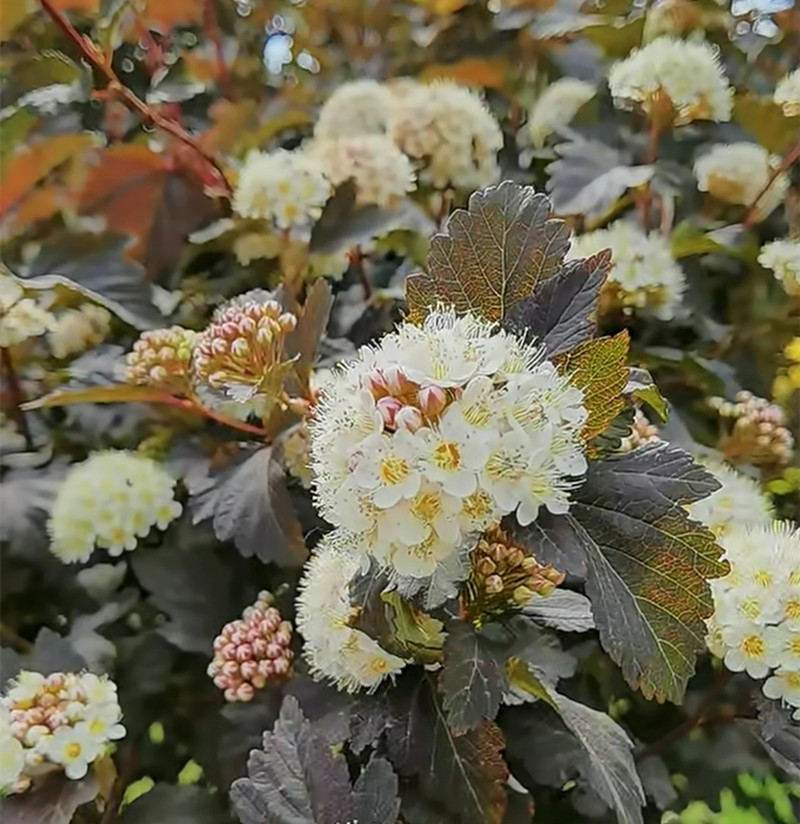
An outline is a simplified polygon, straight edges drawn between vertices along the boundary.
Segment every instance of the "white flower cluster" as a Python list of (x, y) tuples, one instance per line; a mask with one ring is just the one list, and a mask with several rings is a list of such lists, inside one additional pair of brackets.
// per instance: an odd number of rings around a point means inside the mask
[(111, 318), (110, 312), (103, 307), (92, 304), (86, 304), (77, 309), (68, 309), (56, 317), (54, 327), (47, 337), (54, 358), (63, 359), (83, 352), (102, 342), (108, 334)]
[(41, 308), (33, 299), (25, 297), (22, 288), (10, 275), (0, 272), (0, 347), (8, 347), (16, 345), (30, 338), (41, 336), (55, 327), (55, 320), (52, 314)]
[(585, 258), (610, 247), (612, 254), (612, 264), (605, 290), (607, 302), (628, 312), (644, 310), (663, 320), (671, 320), (681, 301), (686, 285), (683, 271), (673, 259), (668, 242), (658, 233), (646, 234), (635, 225), (625, 221), (618, 221), (609, 227), (573, 237), (568, 259)]
[(503, 135), (497, 121), (479, 96), (469, 89), (450, 82), (437, 82), (429, 85), (419, 84), (404, 84), (396, 94), (391, 122), (391, 134), (399, 148), (419, 164), (419, 180), (441, 190), (452, 188), (469, 191), (495, 183), (500, 175), (496, 155), (503, 145)]
[(715, 612), (709, 623), (709, 648), (723, 659), (727, 668), (734, 672), (746, 671), (752, 678), (766, 679), (762, 689), (768, 698), (779, 699), (796, 708), (794, 716), (800, 719), (800, 531), (781, 521), (768, 526), (752, 526), (731, 531), (722, 542), (731, 570), (726, 577), (709, 581), (714, 598)]
[(359, 205), (375, 205), (387, 208), (395, 207), (411, 191), (416, 187), (416, 175), (410, 160), (388, 136), (368, 134), (355, 137), (313, 141), (306, 149), (310, 157), (317, 161), (335, 187), (349, 179), (353, 179), (356, 189), (356, 200)]
[(535, 520), (542, 505), (554, 513), (565, 513), (570, 507), (570, 493), (587, 469), (580, 433), (587, 416), (582, 393), (544, 357), (542, 348), (524, 342), (469, 315), (458, 318), (451, 309), (432, 310), (421, 328), (405, 322), (375, 348), (363, 347), (355, 360), (337, 372), (325, 386), (310, 433), (316, 498), (321, 514), (333, 524), (351, 532), (351, 545), (402, 575), (421, 579), (432, 575), (439, 564), (464, 546), (465, 539), (513, 512), (523, 526)]
[(788, 117), (793, 117), (800, 116), (800, 67), (784, 76), (777, 84), (774, 92), (773, 101), (781, 107), (784, 115)]
[(592, 84), (575, 78), (564, 77), (549, 85), (535, 103), (530, 113), (526, 127), (528, 136), (533, 146), (538, 149), (543, 147), (549, 135), (570, 123), (581, 107), (595, 96), (596, 90)]
[[(745, 142), (729, 144), (718, 144), (696, 161), (694, 168), (698, 189), (728, 203), (751, 206), (767, 184), (774, 171), (780, 166), (781, 158), (771, 155), (761, 145)], [(781, 174), (772, 183), (768, 191), (759, 199), (756, 209), (757, 219), (762, 220), (781, 204), (789, 185), (788, 175)]]
[(634, 52), (625, 59), (614, 64), (609, 73), (609, 86), (614, 103), (621, 109), (637, 105), (649, 114), (654, 114), (663, 103), (671, 103), (675, 125), (683, 125), (694, 120), (729, 121), (731, 116), (733, 93), (720, 62), (718, 50), (706, 42), (686, 41), (669, 36), (662, 36)]
[(323, 538), (306, 566), (297, 601), (296, 627), (304, 637), (304, 655), (314, 675), (330, 680), (340, 689), (353, 692), (361, 688), (375, 689), (384, 678), (395, 675), (406, 665), (404, 660), (383, 650), (377, 642), (365, 633), (350, 626), (358, 612), (350, 603), (349, 585), (358, 572), (361, 558), (351, 552), (348, 536), (339, 529)]
[(122, 725), (116, 685), (106, 677), (92, 674), (57, 673), (46, 676), (36, 672), (22, 671), (12, 683), (5, 696), (0, 699), (0, 794), (24, 792), (36, 776), (62, 768), (68, 778), (76, 780), (85, 777), (90, 764), (107, 751), (110, 742), (123, 738), (126, 731)]
[(340, 85), (330, 96), (320, 110), (314, 130), (314, 137), (321, 140), (348, 138), (384, 134), (388, 131), (393, 102), (392, 94), (387, 86), (373, 80), (359, 80)]
[(765, 244), (761, 249), (758, 258), (760, 264), (773, 272), (775, 276), (783, 285), (787, 293), (800, 296), (800, 240), (782, 239)]
[(738, 529), (751, 526), (768, 526), (774, 520), (774, 514), (768, 501), (757, 482), (719, 461), (701, 461), (706, 468), (719, 482), (722, 487), (709, 496), (685, 507), (689, 516), (707, 526), (720, 541), (724, 542), (725, 537)]
[(72, 468), (59, 488), (50, 519), (51, 551), (64, 563), (86, 562), (96, 547), (106, 549), (111, 556), (119, 556), (125, 550), (134, 550), (139, 538), (146, 536), (155, 525), (162, 530), (182, 512), (182, 505), (174, 499), (175, 480), (155, 461), (131, 452), (109, 451), (93, 454), (84, 462)]
[(280, 149), (269, 153), (254, 151), (249, 154), (241, 170), (232, 205), (234, 212), (242, 217), (267, 221), (277, 230), (284, 230), (301, 237), (307, 237), (313, 224), (319, 217), (331, 193), (331, 184), (318, 163), (301, 151), (290, 152)]

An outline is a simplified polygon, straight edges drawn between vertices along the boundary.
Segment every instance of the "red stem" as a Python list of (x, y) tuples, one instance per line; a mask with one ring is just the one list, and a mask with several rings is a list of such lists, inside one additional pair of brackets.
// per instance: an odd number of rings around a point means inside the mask
[(10, 401), (8, 405), (9, 413), (25, 440), (27, 451), (33, 451), (34, 447), (33, 439), (22, 406), (26, 400), (14, 366), (10, 350), (5, 347), (0, 347), (0, 361), (6, 376)]
[(110, 61), (105, 58), (93, 42), (79, 33), (62, 12), (53, 5), (52, 0), (39, 0), (42, 7), (56, 25), (80, 50), (84, 58), (99, 72), (104, 75), (108, 82), (108, 90), (118, 96), (128, 108), (140, 114), (144, 120), (189, 146), (211, 166), (228, 196), (232, 196), (232, 189), (219, 162), (199, 141), (191, 136), (178, 124), (162, 115), (140, 98), (132, 91), (123, 85), (111, 66)]
[(267, 431), (259, 427), (230, 418), (205, 407), (192, 400), (184, 400), (171, 396), (165, 396), (161, 402), (179, 409), (186, 411), (194, 412), (214, 421), (238, 430), (262, 437), (266, 435)]
[(800, 157), (800, 141), (798, 141), (787, 154), (778, 168), (773, 171), (765, 184), (755, 198), (749, 208), (743, 220), (743, 224), (746, 228), (750, 226), (757, 220), (757, 208), (760, 202), (767, 193), (779, 176), (787, 171)]

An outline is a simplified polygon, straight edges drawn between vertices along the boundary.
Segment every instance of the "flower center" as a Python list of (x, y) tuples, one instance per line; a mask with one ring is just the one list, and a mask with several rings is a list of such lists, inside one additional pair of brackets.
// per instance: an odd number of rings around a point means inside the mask
[(422, 521), (429, 522), (439, 515), (442, 509), (440, 497), (436, 493), (430, 492), (418, 494), (414, 500), (412, 507), (412, 513)]
[(765, 652), (765, 645), (763, 639), (759, 636), (754, 635), (744, 638), (741, 647), (747, 657), (757, 659), (762, 658)]
[(492, 511), (492, 500), (485, 492), (478, 490), (464, 499), (462, 508), (463, 514), (469, 518), (476, 519), (485, 518)]
[(504, 451), (499, 451), (492, 454), (487, 461), (485, 471), (492, 480), (507, 480), (519, 478), (524, 468), (520, 456)]
[(789, 649), (792, 654), (797, 657), (800, 657), (800, 635), (796, 635), (792, 639), (789, 644)]
[(761, 603), (760, 599), (753, 597), (744, 600), (740, 607), (740, 613), (751, 620), (757, 619), (761, 613)]
[(800, 599), (795, 598), (787, 602), (784, 609), (785, 617), (790, 620), (795, 620), (800, 619)]
[(460, 450), (457, 444), (450, 442), (440, 442), (434, 449), (432, 457), (432, 462), (436, 468), (445, 471), (455, 471), (459, 469), (461, 465), (461, 455)]
[(380, 465), (379, 474), (381, 481), (387, 485), (396, 485), (402, 483), (410, 475), (410, 467), (407, 461), (394, 455), (389, 455), (382, 460)]
[(762, 587), (766, 588), (770, 586), (772, 582), (772, 575), (770, 571), (761, 569), (754, 572), (754, 579), (757, 584)]
[(81, 753), (81, 745), (76, 742), (66, 745), (64, 750), (64, 754), (67, 758), (72, 759), (76, 759), (80, 757)]

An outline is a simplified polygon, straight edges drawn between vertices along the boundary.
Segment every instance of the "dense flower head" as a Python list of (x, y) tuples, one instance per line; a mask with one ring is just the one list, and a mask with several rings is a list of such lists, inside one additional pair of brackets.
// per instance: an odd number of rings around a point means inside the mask
[(87, 460), (72, 467), (59, 488), (53, 507), (49, 526), (51, 538), (50, 550), (64, 563), (86, 562), (95, 548), (105, 549), (113, 557), (135, 548), (139, 538), (145, 537), (155, 526), (163, 530), (182, 512), (182, 505), (174, 499), (175, 480), (155, 461), (132, 452), (118, 451), (93, 453)]
[(5, 694), (0, 700), (0, 794), (25, 792), (35, 777), (62, 769), (68, 778), (77, 780), (85, 776), (91, 763), (105, 753), (111, 743), (124, 737), (125, 729), (120, 722), (122, 715), (118, 701), (116, 685), (106, 677), (92, 674), (56, 673), (47, 676), (24, 669), (10, 684)]
[(258, 296), (244, 297), (229, 303), (216, 312), (210, 325), (194, 339), (192, 361), (192, 374), (195, 384), (204, 385), (237, 403), (248, 404), (259, 414), (265, 415), (277, 400), (287, 365), (284, 355), (285, 337), (295, 328), (297, 320), (293, 314), (284, 311), (277, 301)]
[(145, 331), (134, 344), (132, 351), (126, 357), (125, 381), (131, 384), (148, 386), (180, 394), (188, 388), (193, 347), (197, 333), (179, 326), (173, 326), (169, 328)]
[(387, 677), (393, 677), (406, 665), (405, 661), (383, 649), (374, 639), (351, 625), (358, 616), (358, 609), (351, 606), (349, 585), (359, 571), (361, 558), (350, 550), (351, 540), (349, 535), (341, 530), (336, 530), (324, 537), (308, 562), (301, 582), (297, 605), (296, 625), (304, 639), (303, 653), (315, 676), (329, 680), (342, 690), (353, 692), (362, 689), (374, 690)]
[(695, 120), (729, 121), (731, 116), (733, 92), (726, 78), (717, 52), (714, 47), (706, 42), (686, 41), (663, 35), (612, 66), (609, 75), (609, 87), (616, 106), (623, 108), (637, 106), (654, 116), (658, 108), (667, 103), (672, 104), (674, 125), (682, 125)]
[(724, 538), (733, 531), (749, 526), (767, 526), (773, 522), (774, 515), (769, 502), (757, 482), (724, 463), (714, 460), (704, 460), (702, 463), (721, 485), (715, 493), (685, 507), (689, 516), (707, 526), (720, 541), (724, 542)]
[(795, 441), (786, 424), (784, 413), (780, 406), (746, 391), (740, 391), (732, 403), (720, 398), (710, 398), (710, 403), (723, 419), (727, 419), (731, 424), (720, 445), (720, 449), (732, 463), (749, 463), (755, 466), (783, 466), (789, 462)]
[(290, 670), (293, 654), (290, 648), (292, 637), (292, 624), (282, 619), (280, 613), (274, 605), (274, 597), (268, 592), (262, 591), (253, 605), (244, 610), (241, 618), (226, 624), (214, 642), (214, 657), (207, 670), (217, 687), (224, 691), (224, 697), (228, 702), (250, 701), (259, 689), (286, 676)]
[(525, 343), (469, 315), (457, 317), (453, 310), (439, 308), (430, 312), (421, 328), (405, 322), (373, 348), (365, 347), (325, 385), (310, 432), (316, 499), (322, 515), (332, 523), (354, 533), (354, 544), (399, 574), (425, 579), (453, 552), (466, 550), (464, 541), (513, 512), (523, 526), (535, 520), (541, 506), (556, 514), (568, 511), (571, 492), (587, 468), (580, 432), (587, 416), (582, 393), (546, 359), (540, 346)]
[(596, 92), (594, 85), (575, 78), (564, 77), (549, 85), (535, 103), (530, 113), (526, 127), (529, 140), (535, 148), (542, 148), (548, 136), (559, 129), (569, 124), (582, 106), (594, 97)]
[[(729, 144), (718, 144), (696, 161), (694, 168), (698, 189), (728, 203), (750, 206), (755, 202), (782, 161), (779, 156), (770, 155), (761, 145), (745, 142)], [(781, 204), (789, 185), (788, 175), (779, 174), (759, 200), (756, 209), (756, 215), (761, 221)]]
[(449, 82), (436, 82), (430, 85), (418, 84), (402, 86), (400, 93), (395, 94), (392, 118), (392, 137), (400, 148), (418, 164), (420, 181), (441, 190), (449, 188), (470, 191), (496, 182), (500, 174), (496, 156), (503, 144), (502, 132), (496, 120), (479, 96), (473, 91)]
[[(793, 707), (800, 708), (800, 531), (783, 522), (775, 522), (768, 526), (741, 527), (730, 532), (723, 541), (724, 556), (730, 565), (730, 573), (724, 577), (710, 581), (715, 607), (713, 616), (709, 621), (709, 648), (723, 659), (727, 668), (734, 672), (746, 671), (752, 678), (765, 679), (763, 690), (767, 697), (781, 700)], [(800, 717), (800, 710), (795, 710), (795, 717)]]
[(462, 589), (461, 608), (465, 617), (477, 624), (522, 608), (534, 598), (548, 595), (563, 582), (565, 575), (549, 565), (540, 565), (536, 559), (514, 543), (502, 530), (494, 528), (480, 536), (470, 555), (470, 574)]
[(381, 135), (387, 133), (393, 101), (391, 93), (386, 86), (373, 80), (358, 80), (342, 84), (336, 89), (322, 106), (314, 130), (315, 138), (326, 140), (333, 139), (359, 137), (366, 135)]
[(334, 186), (338, 186), (349, 179), (353, 179), (356, 190), (356, 200), (359, 205), (375, 205), (387, 208), (395, 207), (416, 185), (416, 175), (410, 160), (388, 136), (371, 134), (346, 138), (313, 141), (306, 150), (311, 157), (317, 160)]
[(781, 282), (788, 294), (800, 296), (800, 240), (783, 239), (773, 241), (764, 245), (761, 249), (758, 258), (760, 264), (774, 273), (775, 278)]
[(784, 115), (788, 117), (793, 117), (800, 116), (800, 67), (784, 76), (777, 84), (774, 92), (773, 101), (781, 107)]
[(233, 211), (242, 217), (267, 221), (275, 228), (305, 237), (321, 214), (323, 208), (331, 193), (331, 184), (317, 161), (300, 151), (291, 152), (281, 149), (269, 153), (251, 151), (242, 167), (233, 199)]
[(611, 249), (612, 265), (601, 298), (601, 311), (620, 310), (626, 313), (644, 311), (664, 320), (672, 319), (686, 288), (685, 276), (681, 268), (673, 259), (668, 241), (657, 233), (646, 234), (635, 225), (626, 221), (619, 221), (606, 228), (573, 237), (568, 259), (586, 258), (604, 249)]
[(35, 300), (25, 297), (22, 289), (10, 275), (0, 272), (0, 347), (8, 347), (16, 345), (31, 338), (38, 337), (55, 328), (56, 321), (52, 314), (40, 307)]
[(53, 356), (61, 359), (84, 352), (102, 342), (108, 334), (111, 320), (111, 313), (103, 307), (92, 304), (86, 304), (78, 308), (68, 309), (56, 317), (54, 326), (47, 337)]

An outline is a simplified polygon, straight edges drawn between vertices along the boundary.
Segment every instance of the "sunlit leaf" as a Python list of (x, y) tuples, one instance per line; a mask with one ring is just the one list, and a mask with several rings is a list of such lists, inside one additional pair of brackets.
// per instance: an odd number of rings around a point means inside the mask
[(557, 360), (561, 373), (571, 376), (571, 383), (584, 391), (584, 404), (589, 414), (581, 436), (587, 442), (604, 431), (624, 406), (623, 392), (628, 380), (627, 358), (629, 343), (629, 336), (626, 330), (614, 336), (586, 341)]
[(442, 64), (438, 63), (426, 66), (421, 76), (424, 80), (446, 79), (465, 86), (501, 89), (505, 83), (509, 68), (508, 61), (502, 58), (486, 59), (468, 57), (453, 63)]
[(754, 137), (756, 141), (770, 152), (782, 155), (797, 139), (797, 119), (785, 117), (780, 106), (773, 102), (771, 97), (762, 98), (751, 94), (737, 94), (734, 100), (733, 118), (737, 123)]
[(24, 407), (27, 410), (58, 407), (75, 404), (92, 403), (162, 402), (171, 397), (163, 392), (147, 387), (121, 384), (110, 386), (99, 386), (81, 390), (58, 390), (37, 399), (27, 402)]
[(458, 209), (449, 217), (443, 233), (435, 235), (431, 241), (426, 273), (410, 276), (406, 282), (407, 313), (412, 321), (419, 322), (433, 304), (442, 302), (453, 306), (458, 313), (471, 312), (491, 321), (501, 320), (523, 299), (560, 270), (569, 244), (569, 231), (562, 221), (551, 219), (550, 199), (531, 188), (506, 181), (476, 192), (470, 198), (467, 210)]

